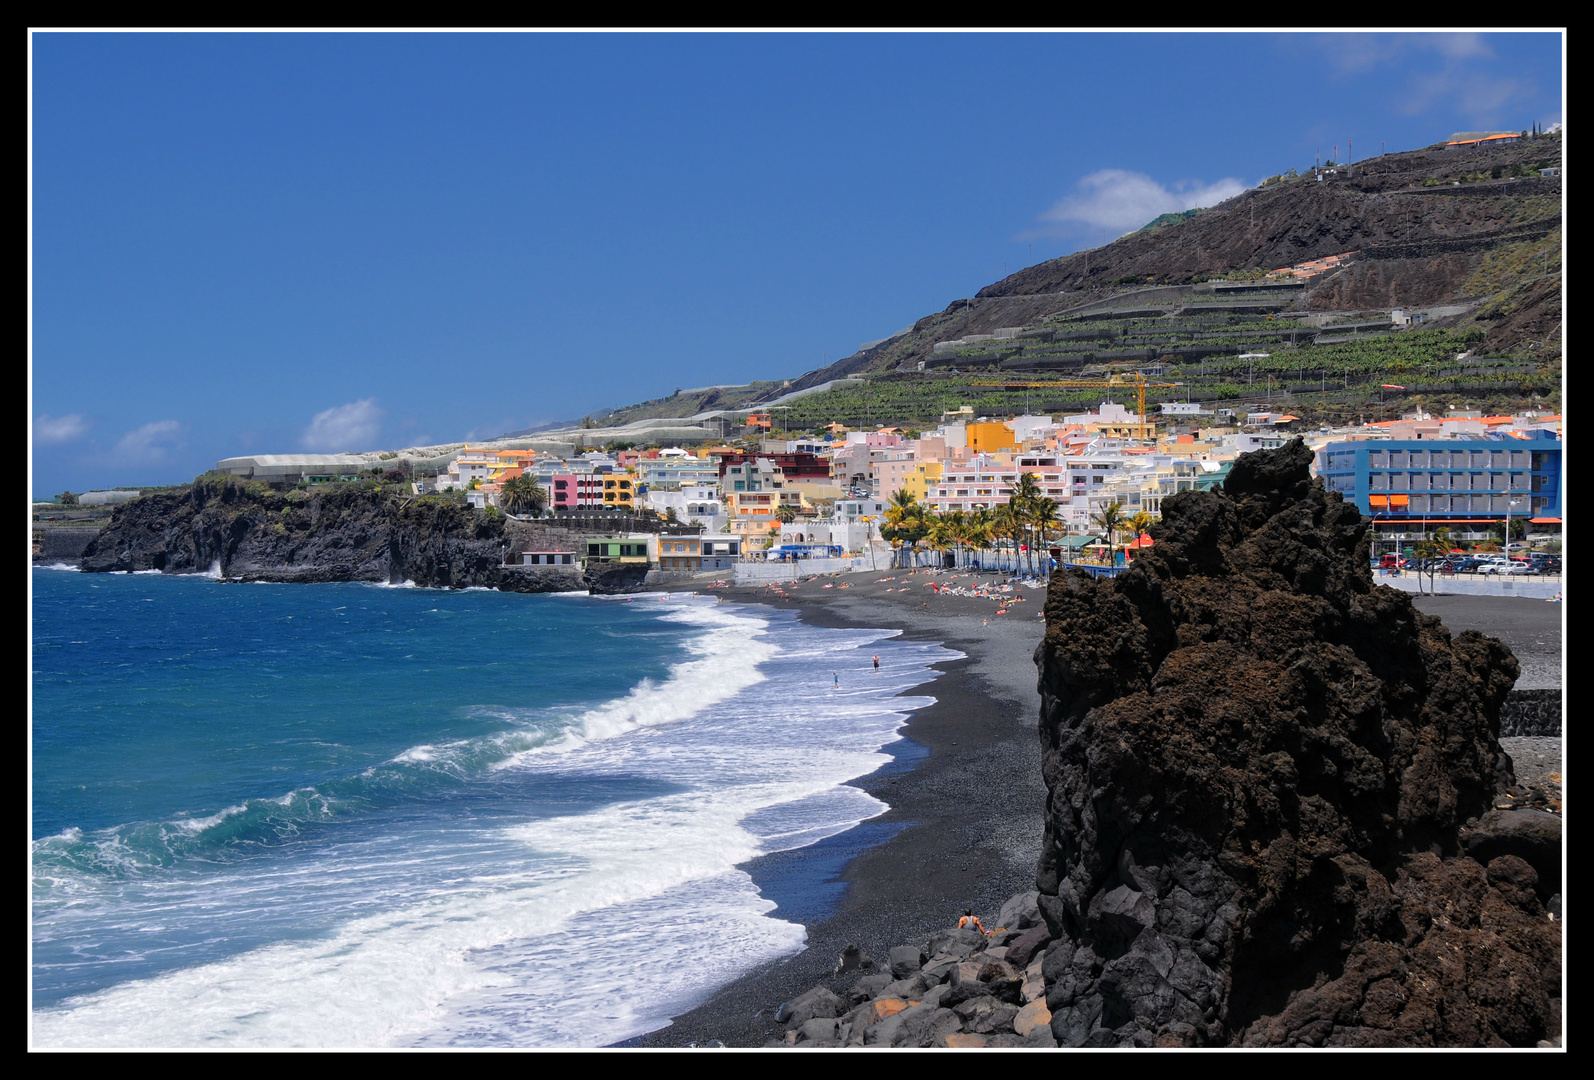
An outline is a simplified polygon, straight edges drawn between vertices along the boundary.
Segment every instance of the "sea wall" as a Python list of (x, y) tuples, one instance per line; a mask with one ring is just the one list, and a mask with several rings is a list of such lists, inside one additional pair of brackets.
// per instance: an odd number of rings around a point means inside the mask
[(78, 560), (88, 545), (100, 531), (98, 527), (84, 527), (65, 526), (35, 528), (35, 541), (34, 560), (49, 562)]

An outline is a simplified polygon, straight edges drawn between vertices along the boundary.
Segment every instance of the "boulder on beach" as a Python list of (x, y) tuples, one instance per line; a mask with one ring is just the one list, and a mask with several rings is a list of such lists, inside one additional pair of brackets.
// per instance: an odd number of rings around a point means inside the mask
[(1043, 776), (1048, 792), (1036, 906), (1053, 939), (1041, 955), (1050, 1032), (1061, 1046), (1531, 1046), (1560, 1035), (1561, 928), (1543, 907), (1559, 884), (1546, 871), (1560, 845), (1558, 816), (1490, 817), (1498, 794), (1513, 785), (1511, 762), (1498, 743), (1501, 708), (1518, 674), (1507, 647), (1473, 631), (1455, 635), (1414, 608), (1407, 594), (1371, 583), (1367, 524), (1355, 507), (1311, 478), (1312, 451), (1298, 439), (1277, 450), (1241, 455), (1220, 492), (1183, 492), (1165, 499), (1152, 546), (1116, 579), (1059, 572), (1048, 589), (1045, 636), (1038, 650)]

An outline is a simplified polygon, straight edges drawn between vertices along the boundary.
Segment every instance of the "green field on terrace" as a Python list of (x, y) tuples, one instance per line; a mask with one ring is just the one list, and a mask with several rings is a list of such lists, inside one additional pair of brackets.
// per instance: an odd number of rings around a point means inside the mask
[[(1271, 346), (1268, 357), (1242, 361), (1233, 357), (1212, 357), (1203, 362), (1170, 365), (1159, 381), (1185, 383), (1179, 388), (1147, 388), (1148, 413), (1155, 413), (1157, 400), (1193, 400), (1212, 408), (1257, 403), (1271, 392), (1274, 406), (1296, 413), (1309, 422), (1344, 423), (1364, 414), (1366, 419), (1390, 419), (1419, 403), (1433, 410), (1471, 406), (1499, 412), (1531, 407), (1560, 407), (1560, 363), (1535, 364), (1514, 358), (1456, 360), (1482, 337), (1481, 330), (1462, 331), (1416, 330), (1329, 345)], [(797, 400), (776, 414), (776, 426), (789, 431), (809, 431), (834, 421), (856, 428), (889, 425), (917, 428), (933, 426), (943, 413), (968, 405), (980, 416), (1004, 417), (1027, 412), (1058, 415), (1083, 412), (1107, 398), (1132, 406), (1133, 388), (1013, 388), (974, 385), (981, 382), (1046, 381), (1046, 376), (992, 369), (982, 371), (940, 372), (895, 372), (869, 377), (866, 383), (839, 388)], [(1382, 390), (1384, 382), (1405, 386), (1405, 392)]]

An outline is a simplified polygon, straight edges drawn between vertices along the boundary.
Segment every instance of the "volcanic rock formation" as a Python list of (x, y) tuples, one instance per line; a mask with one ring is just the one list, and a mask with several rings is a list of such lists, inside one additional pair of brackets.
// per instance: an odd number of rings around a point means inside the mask
[(171, 573), (215, 572), (231, 580), (289, 582), (371, 581), (441, 587), (483, 587), (530, 593), (588, 588), (596, 593), (639, 590), (646, 567), (596, 565), (591, 569), (506, 564), (506, 558), (525, 548), (580, 552), (581, 534), (484, 513), (445, 498), (403, 498), (375, 483), (331, 485), (319, 490), (281, 492), (228, 478), (202, 477), (186, 488), (146, 496), (117, 507), (109, 525), (84, 549), (80, 567), (89, 572), (160, 570)]
[(1498, 744), (1500, 709), (1517, 675), (1517, 662), (1501, 643), (1471, 630), (1453, 638), (1437, 619), (1416, 612), (1407, 594), (1371, 583), (1366, 525), (1357, 510), (1310, 478), (1311, 451), (1298, 439), (1282, 449), (1240, 456), (1221, 493), (1180, 493), (1164, 501), (1152, 548), (1115, 580), (1059, 573), (1050, 584), (1039, 664), (1046, 833), (1038, 874), (1039, 906), (1052, 936), (1042, 967), (1052, 1031), (1059, 1045), (1529, 1046), (1560, 1036), (1561, 950), (1559, 921), (1560, 819), (1551, 813), (1511, 810), (1512, 766)]

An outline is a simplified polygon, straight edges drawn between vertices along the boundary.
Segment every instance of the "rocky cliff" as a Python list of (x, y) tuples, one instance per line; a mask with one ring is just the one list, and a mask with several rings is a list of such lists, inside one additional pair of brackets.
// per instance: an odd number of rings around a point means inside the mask
[(1370, 583), (1365, 525), (1356, 509), (1310, 480), (1311, 451), (1298, 440), (1280, 450), (1241, 456), (1221, 493), (1182, 493), (1165, 501), (1153, 548), (1116, 580), (1058, 574), (1049, 590), (1040, 666), (1042, 767), (1048, 795), (1038, 903), (1052, 937), (1042, 967), (1053, 1035), (1062, 1046), (1168, 1045), (1527, 1046), (1560, 1035), (1560, 818), (1534, 809), (1516, 810), (1511, 762), (1497, 744), (1501, 710), (1518, 665), (1503, 644), (1470, 631), (1454, 637), (1400, 592)]
[(160, 570), (173, 573), (201, 573), (212, 570), (238, 580), (292, 582), (371, 581), (446, 587), (477, 586), (523, 592), (548, 592), (592, 587), (595, 591), (623, 591), (641, 585), (624, 574), (582, 576), (578, 570), (505, 564), (505, 552), (530, 548), (575, 550), (579, 536), (482, 512), (446, 498), (415, 498), (378, 483), (331, 485), (311, 491), (276, 492), (262, 485), (206, 476), (180, 491), (149, 495), (117, 508), (110, 524), (84, 549), (81, 566), (86, 571)]

